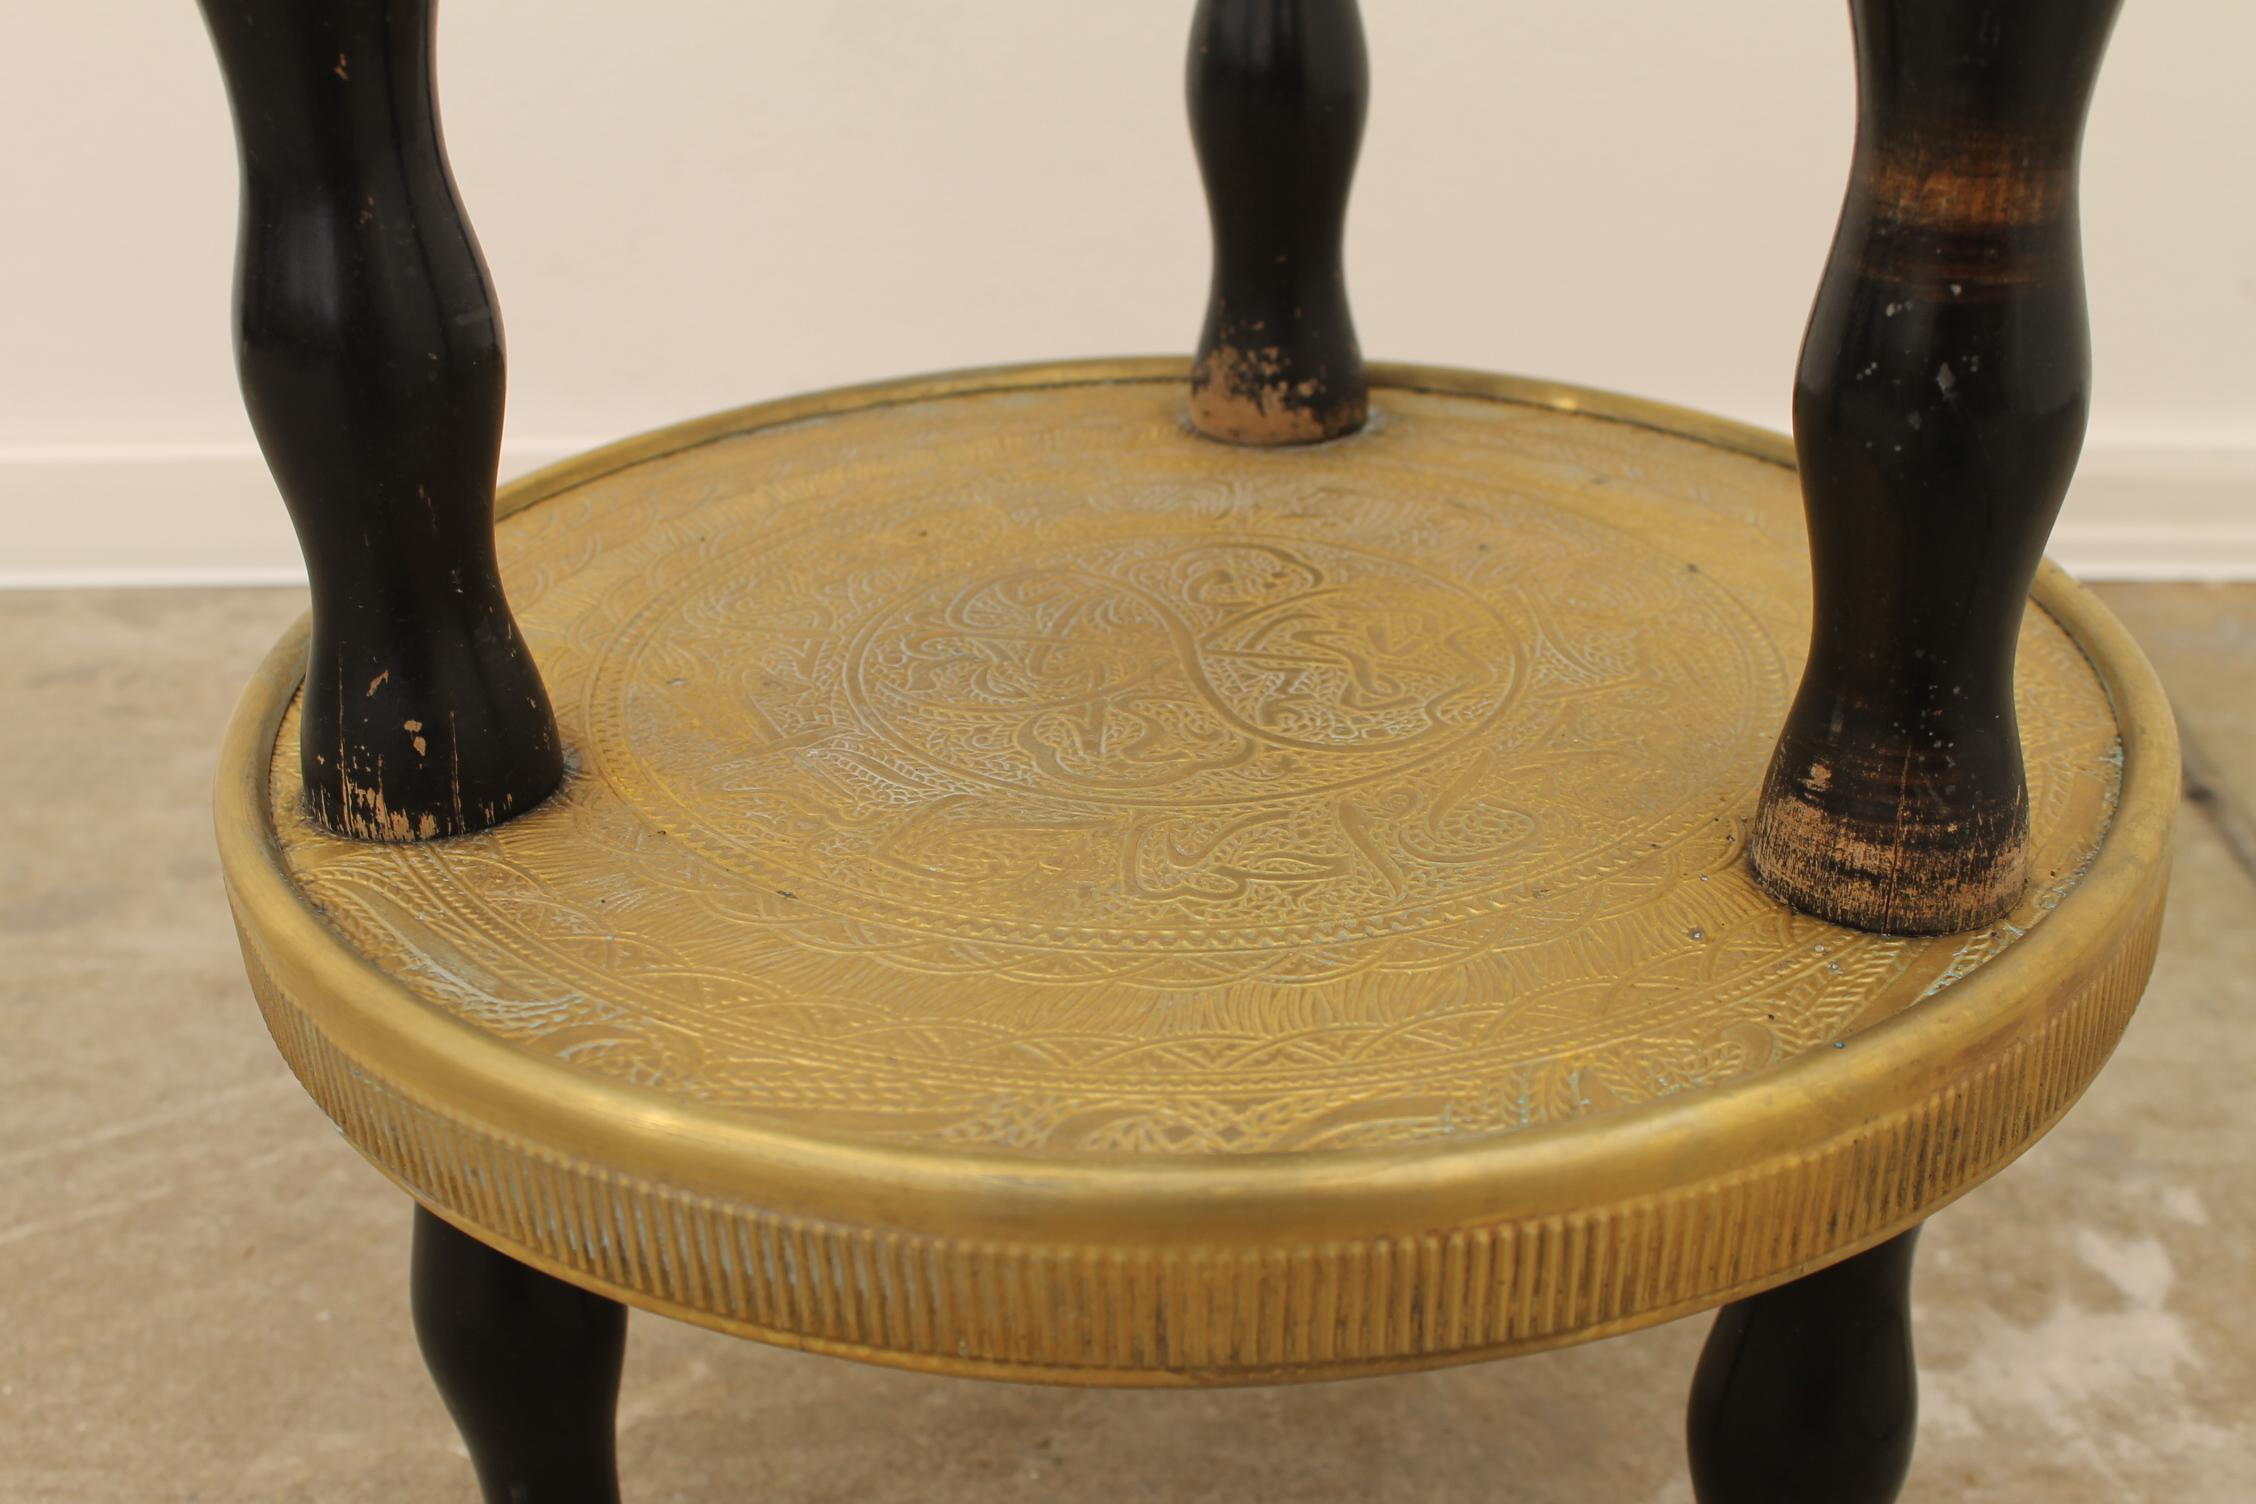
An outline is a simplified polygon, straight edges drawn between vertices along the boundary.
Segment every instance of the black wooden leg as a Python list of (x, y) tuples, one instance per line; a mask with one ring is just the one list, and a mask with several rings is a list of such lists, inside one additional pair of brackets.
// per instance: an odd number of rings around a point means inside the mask
[(1189, 415), (1194, 428), (1212, 438), (1249, 445), (1300, 444), (1341, 437), (1364, 426), (1368, 409), (1368, 380), (1345, 289), (1343, 244), (1350, 187), (1365, 125), (1369, 88), (1367, 49), (1357, 0), (1198, 0), (1186, 85), (1192, 134), (1210, 208), (1214, 273), (1191, 381)]
[(559, 785), (564, 764), (549, 698), (503, 592), (492, 520), (505, 391), (504, 341), (493, 289), (445, 154), (435, 93), (435, 0), (201, 0), (232, 101), (242, 165), (235, 352), (251, 425), (290, 513), (307, 565), (313, 619), (300, 732), (301, 770), (311, 815), (335, 832), (366, 839), (409, 842), (485, 829), (533, 807)]
[(1916, 1389), (1908, 1300), (1917, 1229), (1831, 1267), (1722, 1309), (1698, 1364), (1689, 1404), (1688, 1439), (1692, 1482), (1699, 1504), (1892, 1504), (1911, 1464), (1916, 1422)]
[(625, 1351), (626, 1308), (523, 1265), (479, 1242), (418, 1206), (413, 1240), (412, 1309), (418, 1341), (432, 1376), (470, 1451), (487, 1504), (619, 1504), (613, 1414)]
[(2118, 0), (1851, 0), (1861, 105), (1851, 181), (1798, 366), (1792, 411), (1814, 573), (1813, 628), (1806, 670), (1777, 745), (1748, 838), (1751, 869), (1768, 892), (1806, 913), (1860, 929), (1897, 934), (1946, 933), (1988, 926), (2021, 903), (2030, 873), (2027, 797), (2013, 671), (2027, 595), (2080, 452), (2089, 402), (2090, 357), (2077, 206), (2077, 166), (2085, 116)]

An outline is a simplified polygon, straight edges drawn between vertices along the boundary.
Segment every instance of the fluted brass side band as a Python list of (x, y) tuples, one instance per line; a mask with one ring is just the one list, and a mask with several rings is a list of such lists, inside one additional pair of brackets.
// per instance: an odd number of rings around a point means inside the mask
[(2153, 964), (2164, 892), (2158, 882), (2107, 963), (2032, 1032), (1969, 1076), (1856, 1132), (1665, 1193), (1569, 1213), (1372, 1238), (1257, 1249), (1191, 1243), (1174, 1248), (979, 1241), (784, 1216), (555, 1154), (428, 1103), (357, 1065), (275, 986), (249, 936), (243, 944), (255, 990), (278, 1047), (309, 1092), (361, 1152), (440, 1215), (531, 1263), (646, 1309), (774, 1343), (954, 1374), (1093, 1385), (1234, 1385), (1411, 1369), (1540, 1349), (1657, 1323), (1765, 1287), (1894, 1235), (2000, 1169), (2063, 1114), (2102, 1066), (2130, 1017)]

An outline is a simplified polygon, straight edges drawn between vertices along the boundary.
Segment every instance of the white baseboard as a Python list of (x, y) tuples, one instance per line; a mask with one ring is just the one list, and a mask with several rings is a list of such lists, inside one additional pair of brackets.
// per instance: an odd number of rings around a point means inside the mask
[[(303, 584), (305, 576), (292, 531), (263, 460), (253, 447), (217, 444), (0, 450), (0, 588), (173, 587)], [(504, 444), (500, 473), (506, 479), (594, 446), (592, 441), (555, 440)]]
[(2256, 440), (2232, 442), (2133, 442), (2096, 440), (2088, 444), (2048, 552), (2080, 578), (2123, 580), (2256, 580)]
[[(181, 446), (0, 451), (0, 588), (213, 586), (300, 583), (304, 579), (294, 539), (261, 458), (249, 446)], [(2256, 438), (2244, 443), (2106, 442), (2088, 443), (2077, 480), (2052, 541), (2052, 557), (2083, 579), (2256, 580)], [(592, 446), (585, 440), (532, 440), (505, 444), (501, 466), (506, 478)]]

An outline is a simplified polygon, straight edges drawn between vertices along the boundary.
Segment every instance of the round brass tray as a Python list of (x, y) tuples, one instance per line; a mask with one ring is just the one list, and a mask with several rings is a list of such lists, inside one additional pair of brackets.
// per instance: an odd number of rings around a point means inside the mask
[(1427, 1366), (1624, 1331), (1749, 1293), (1893, 1235), (2005, 1165), (2074, 1101), (2119, 1037), (2152, 963), (2177, 783), (2171, 717), (2141, 655), (2095, 600), (2048, 565), (2022, 637), (2019, 683), (2039, 881), (2005, 923), (1928, 941), (1856, 934), (1789, 913), (1750, 884), (1740, 846), (1807, 634), (1807, 575), (1790, 446), (1776, 435), (1616, 396), (1457, 371), (1376, 367), (1373, 425), (1351, 440), (1288, 452), (1234, 450), (1187, 433), (1180, 361), (1074, 363), (894, 383), (742, 409), (611, 447), (510, 486), (499, 536), (511, 596), (555, 698), (572, 768), (557, 797), (491, 833), (413, 846), (340, 840), (302, 816), (294, 747), (303, 632), (280, 644), (234, 720), (221, 766), (218, 830), (250, 975), (284, 1056), (357, 1148), (436, 1212), (524, 1260), (640, 1306), (773, 1341), (948, 1372), (1093, 1383), (1250, 1383)]

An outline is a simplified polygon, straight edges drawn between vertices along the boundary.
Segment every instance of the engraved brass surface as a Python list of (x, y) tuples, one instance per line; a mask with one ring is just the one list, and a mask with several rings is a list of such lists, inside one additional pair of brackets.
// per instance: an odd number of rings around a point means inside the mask
[(288, 648), (238, 718), (220, 819), (248, 960), (284, 1053), (364, 1151), (443, 1214), (536, 1262), (643, 1304), (780, 1341), (959, 1371), (1103, 1382), (1239, 1381), (1445, 1362), (1659, 1320), (1877, 1241), (2003, 1164), (2065, 1107), (2106, 1054), (2150, 962), (2175, 764), (2152, 678), (2090, 598), (2049, 573), (2022, 637), (2020, 691), (2039, 882), (2005, 924), (1919, 941), (1854, 933), (1791, 914), (1749, 882), (1740, 847), (1808, 628), (1798, 490), (1776, 439), (1637, 403), (1492, 378), (1384, 368), (1366, 431), (1310, 450), (1247, 453), (1186, 432), (1177, 365), (1145, 361), (987, 374), (841, 393), (685, 425), (523, 482), (500, 534), (512, 599), (553, 693), (573, 766), (558, 797), (498, 829), (451, 841), (385, 846), (331, 838), (300, 815)]

